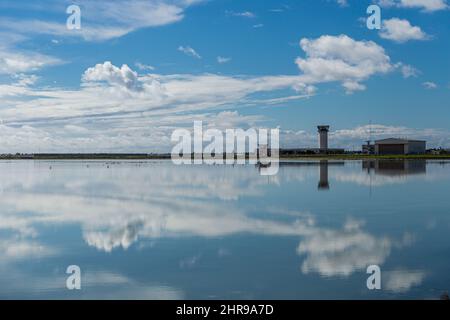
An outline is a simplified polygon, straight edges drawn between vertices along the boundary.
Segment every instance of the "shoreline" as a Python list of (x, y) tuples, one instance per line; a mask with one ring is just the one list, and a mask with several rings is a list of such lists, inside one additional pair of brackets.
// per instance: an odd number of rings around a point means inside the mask
[[(170, 154), (87, 154), (46, 154), (24, 155), (19, 155), (0, 155), (0, 161), (3, 160), (170, 160), (171, 158)], [(320, 155), (300, 155), (296, 156), (288, 155), (282, 155), (278, 158), (281, 160), (348, 160), (450, 160), (450, 154), (436, 155), (429, 154), (419, 155), (372, 155), (350, 154)]]

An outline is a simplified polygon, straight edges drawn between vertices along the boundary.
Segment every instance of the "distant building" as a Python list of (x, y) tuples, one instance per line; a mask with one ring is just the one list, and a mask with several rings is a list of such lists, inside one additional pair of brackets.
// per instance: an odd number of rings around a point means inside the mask
[(367, 144), (363, 145), (362, 146), (362, 153), (365, 154), (372, 155), (370, 154), (375, 154), (375, 146), (373, 143), (372, 145), (370, 141), (367, 141)]
[(417, 154), (424, 154), (426, 151), (426, 141), (418, 140), (411, 140), (392, 138), (380, 140), (375, 141), (375, 154), (382, 155), (394, 155)]
[(328, 143), (328, 134), (330, 129), (330, 125), (317, 125), (318, 132), (319, 148), (298, 148), (284, 149), (280, 149), (280, 155), (287, 156), (303, 155), (334, 154), (344, 154), (346, 149), (336, 148), (329, 148)]

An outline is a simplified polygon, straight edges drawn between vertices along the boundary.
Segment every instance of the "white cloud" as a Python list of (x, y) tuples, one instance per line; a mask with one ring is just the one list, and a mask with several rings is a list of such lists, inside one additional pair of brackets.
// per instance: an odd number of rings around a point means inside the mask
[[(127, 65), (116, 66), (107, 61), (87, 69), (82, 76), (82, 85), (80, 89), (69, 90), (58, 88), (31, 88), (24, 83), (31, 84), (33, 79), (23, 79), (12, 85), (0, 85), (0, 97), (2, 101), (0, 134), (4, 137), (0, 142), (0, 149), (4, 152), (56, 152), (84, 150), (112, 152), (167, 151), (170, 146), (170, 133), (177, 126), (192, 126), (192, 121), (198, 119), (210, 122), (222, 117), (230, 120), (239, 118), (241, 124), (254, 123), (256, 117), (261, 122), (261, 116), (240, 116), (239, 114), (223, 112), (240, 105), (252, 104), (256, 93), (271, 92), (271, 96), (258, 100), (259, 105), (269, 105), (278, 99), (291, 96), (300, 80), (298, 76), (238, 77), (204, 74), (197, 75), (185, 74), (162, 75), (150, 74), (140, 76)], [(289, 90), (281, 95), (279, 90)], [(73, 130), (77, 127), (83, 130)]]
[(420, 71), (414, 67), (410, 65), (402, 64), (404, 63), (400, 63), (396, 66), (399, 67), (404, 78), (417, 77), (420, 73)]
[(82, 79), (86, 82), (106, 81), (108, 84), (126, 87), (127, 89), (134, 90), (141, 90), (141, 84), (138, 79), (138, 74), (134, 71), (129, 68), (126, 64), (119, 68), (113, 65), (108, 61), (102, 64), (98, 64), (94, 67), (87, 69), (83, 75)]
[(422, 85), (427, 89), (435, 89), (439, 86), (435, 83), (430, 81), (425, 81), (427, 82), (423, 82)]
[(183, 47), (185, 46), (179, 46), (178, 49), (178, 51), (182, 52), (187, 55), (195, 58), (199, 59), (203, 58), (191, 47), (189, 46)]
[(18, 86), (22, 86), (26, 87), (34, 85), (39, 79), (39, 77), (35, 75), (20, 74), (16, 74), (12, 76), (14, 77), (12, 78), (17, 79), (17, 82), (14, 84)]
[(137, 63), (136, 61), (135, 66), (138, 68), (143, 71), (154, 71), (155, 69), (155, 67), (150, 65), (148, 65), (138, 62)]
[[(170, 135), (175, 128), (184, 127), (191, 128), (194, 120), (203, 120), (206, 126), (225, 124), (230, 127), (243, 127), (261, 125), (266, 119), (259, 115), (242, 115), (235, 110), (242, 107), (282, 105), (294, 100), (305, 99), (316, 93), (315, 85), (306, 83), (304, 76), (262, 76), (258, 77), (228, 76), (209, 74), (176, 74), (168, 75), (150, 74), (141, 76), (126, 65), (118, 67), (108, 61), (86, 69), (81, 88), (72, 90), (57, 88), (36, 88), (28, 86), (34, 79), (20, 80), (12, 85), (0, 85), (0, 96), (2, 100), (0, 134), (3, 138), (0, 142), (0, 152), (94, 152), (166, 152), (170, 150)], [(371, 125), (374, 137), (403, 136), (426, 139), (430, 145), (450, 147), (448, 131), (436, 129), (420, 129)], [(368, 138), (369, 126), (331, 131), (333, 146), (352, 148)], [(312, 131), (283, 132), (281, 134), (281, 145), (288, 147), (310, 147), (316, 145), (316, 133)], [(342, 83), (354, 91), (351, 83)]]
[[(189, 1), (183, 0), (119, 0), (113, 1), (101, 0), (95, 1), (81, 0), (76, 3), (81, 6), (82, 20), (82, 26), (81, 30), (67, 30), (65, 21), (56, 20), (52, 21), (47, 21), (32, 19), (20, 19), (4, 16), (0, 23), (1, 27), (19, 34), (42, 34), (55, 35), (67, 37), (80, 37), (88, 41), (101, 41), (123, 36), (136, 30), (149, 27), (157, 27), (177, 22), (183, 19), (185, 9), (202, 1), (198, 0)], [(58, 8), (64, 13), (65, 7), (59, 1), (53, 0), (38, 0), (33, 2), (34, 6), (27, 4), (21, 4), (20, 11), (34, 10), (46, 10), (49, 8)]]
[(225, 57), (219, 56), (217, 58), (217, 62), (220, 64), (224, 64), (229, 62), (233, 59), (229, 57)]
[(311, 39), (303, 38), (300, 42), (300, 46), (306, 54), (306, 58), (297, 58), (296, 63), (303, 73), (301, 76), (302, 82), (310, 84), (329, 82), (341, 82), (342, 86), (350, 93), (357, 90), (364, 90), (365, 86), (361, 84), (361, 82), (376, 74), (383, 74), (394, 70), (389, 58), (382, 47), (371, 41), (357, 41), (345, 35), (335, 36), (325, 35), (315, 39)]
[(378, 0), (378, 2), (381, 6), (388, 7), (392, 7), (392, 6), (404, 8), (418, 8), (424, 11), (432, 12), (435, 11), (448, 9), (449, 7), (447, 0)]
[(420, 27), (416, 26), (412, 26), (408, 20), (404, 20), (396, 18), (389, 19), (383, 20), (383, 25), (381, 30), (379, 34), (382, 38), (392, 40), (396, 42), (402, 43), (411, 40), (426, 40), (429, 38), (426, 33), (422, 31)]
[(420, 285), (423, 281), (426, 275), (425, 272), (421, 271), (397, 270), (393, 271), (389, 271), (382, 274), (383, 275), (382, 282), (384, 283), (383, 287), (388, 290), (398, 293), (403, 293), (408, 291), (414, 286)]
[(37, 53), (29, 52), (21, 52), (17, 50), (14, 50), (0, 47), (0, 74), (8, 74), (27, 73), (34, 72), (43, 68), (55, 65), (63, 63), (60, 59)]
[(339, 5), (345, 7), (343, 6), (348, 6), (348, 1), (346, 0), (336, 0)]
[(256, 17), (255, 13), (251, 12), (252, 11), (235, 12), (231, 11), (227, 11), (227, 13), (233, 16), (240, 17), (250, 18), (254, 18)]

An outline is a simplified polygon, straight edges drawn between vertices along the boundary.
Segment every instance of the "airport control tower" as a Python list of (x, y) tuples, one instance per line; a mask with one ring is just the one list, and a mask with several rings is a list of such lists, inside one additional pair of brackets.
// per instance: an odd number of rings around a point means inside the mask
[(319, 140), (319, 147), (321, 152), (326, 152), (328, 149), (328, 134), (330, 126), (326, 125), (320, 125), (318, 126)]

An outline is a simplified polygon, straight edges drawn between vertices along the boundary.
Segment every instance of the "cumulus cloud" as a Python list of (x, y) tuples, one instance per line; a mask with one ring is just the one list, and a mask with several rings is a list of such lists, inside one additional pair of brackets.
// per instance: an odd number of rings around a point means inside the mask
[(185, 46), (179, 46), (178, 49), (178, 51), (182, 52), (187, 55), (195, 58), (199, 59), (203, 58), (191, 47), (189, 46), (183, 47)]
[(410, 65), (408, 65), (401, 63), (399, 63), (395, 66), (399, 67), (402, 74), (404, 78), (417, 77), (420, 73), (420, 71), (416, 68)]
[(102, 64), (98, 64), (92, 68), (88, 68), (83, 75), (82, 79), (86, 82), (93, 82), (104, 81), (111, 85), (123, 86), (131, 90), (139, 90), (142, 88), (140, 83), (138, 79), (138, 74), (130, 68), (125, 63), (121, 68), (115, 67), (111, 62), (107, 61)]
[(382, 28), (380, 32), (380, 36), (385, 39), (393, 40), (393, 41), (401, 43), (406, 42), (412, 40), (425, 40), (429, 38), (426, 33), (422, 31), (420, 27), (416, 26), (412, 26), (408, 20), (396, 18), (389, 19), (383, 20), (383, 24)]
[(384, 74), (393, 70), (393, 66), (388, 55), (382, 47), (371, 41), (357, 41), (345, 35), (335, 36), (325, 35), (315, 39), (310, 39), (304, 38), (300, 41), (300, 45), (307, 57), (303, 58), (297, 58), (296, 63), (302, 72), (301, 78), (304, 83), (314, 84), (328, 82), (340, 82), (349, 94), (358, 90), (364, 90), (365, 86), (361, 82), (376, 74)]
[(382, 6), (387, 7), (391, 7), (396, 6), (394, 7), (409, 8), (418, 8), (424, 11), (432, 12), (435, 11), (448, 9), (449, 7), (447, 0), (378, 0), (378, 3)]

